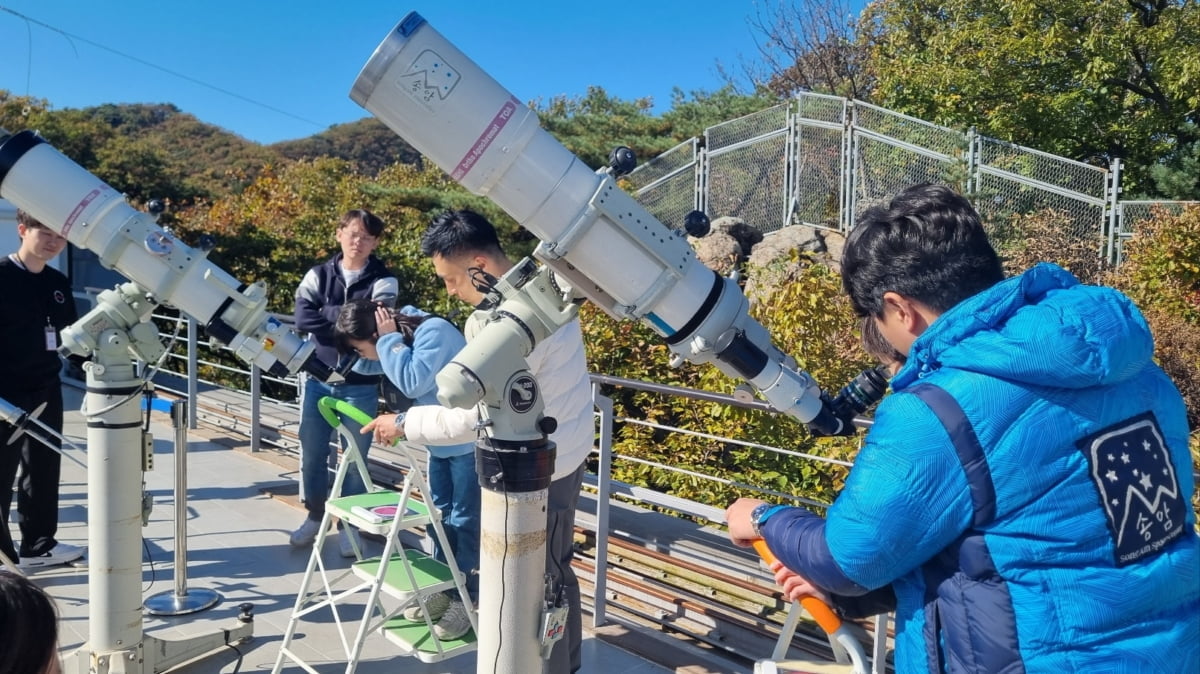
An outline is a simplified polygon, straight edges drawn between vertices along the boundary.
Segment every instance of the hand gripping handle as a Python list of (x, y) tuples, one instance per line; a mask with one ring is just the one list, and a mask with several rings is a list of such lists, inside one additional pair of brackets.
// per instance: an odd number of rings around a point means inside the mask
[[(841, 620), (825, 602), (815, 597), (804, 597), (799, 602), (831, 639), (836, 641), (845, 649), (851, 660), (854, 674), (866, 674), (870, 671), (867, 666), (867, 657), (862, 646), (843, 624)], [(777, 660), (783, 658), (796, 626), (790, 615), (773, 658)], [(752, 545), (766, 565), (774, 571), (773, 567), (778, 560), (768, 547), (765, 541), (761, 538), (753, 541)]]

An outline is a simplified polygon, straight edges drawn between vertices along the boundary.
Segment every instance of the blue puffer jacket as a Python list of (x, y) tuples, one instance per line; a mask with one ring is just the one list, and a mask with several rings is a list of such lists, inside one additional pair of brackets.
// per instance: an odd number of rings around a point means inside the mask
[(1152, 361), (1153, 341), (1144, 319), (1128, 299), (1111, 289), (1081, 285), (1063, 269), (1046, 263), (975, 296), (939, 317), (914, 344), (907, 364), (891, 383), (895, 393), (882, 403), (844, 490), (823, 519), (797, 507), (768, 518), (761, 529), (770, 547), (786, 566), (837, 594), (858, 595), (890, 584), (896, 595), (896, 668), (898, 672), (1200, 672), (1200, 546), (1190, 502), (1194, 487), (1183, 402), (1173, 384)]

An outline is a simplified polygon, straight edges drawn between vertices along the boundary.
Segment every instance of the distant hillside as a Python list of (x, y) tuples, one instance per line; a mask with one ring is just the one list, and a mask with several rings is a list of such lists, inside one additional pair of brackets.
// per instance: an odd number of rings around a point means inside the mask
[(393, 162), (418, 163), (420, 154), (374, 118), (334, 126), (312, 137), (264, 146), (205, 122), (171, 104), (109, 104), (79, 109), (51, 109), (48, 101), (19, 97), (0, 89), (0, 126), (9, 130), (36, 129), (58, 149), (137, 201), (153, 198), (169, 199), (178, 204), (187, 204), (198, 199), (211, 200), (239, 191), (255, 179), (264, 166), (327, 156), (343, 159), (356, 165), (365, 174), (372, 175)]
[(420, 154), (381, 122), (374, 118), (368, 117), (355, 122), (335, 125), (323, 132), (307, 138), (272, 144), (269, 148), (290, 159), (310, 159), (322, 156), (340, 158), (355, 163), (363, 174), (374, 175), (387, 166), (396, 162), (415, 164), (420, 163)]

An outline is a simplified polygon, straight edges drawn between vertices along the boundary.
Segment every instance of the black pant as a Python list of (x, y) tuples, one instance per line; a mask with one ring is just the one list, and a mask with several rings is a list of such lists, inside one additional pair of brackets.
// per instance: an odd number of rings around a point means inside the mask
[(566, 632), (562, 639), (553, 646), (546, 671), (550, 674), (563, 674), (579, 671), (582, 661), (582, 612), (579, 582), (571, 564), (574, 552), (574, 528), (576, 511), (586, 466), (580, 465), (574, 472), (551, 483), (548, 494), (547, 513), (548, 526), (546, 552), (547, 571), (557, 585), (563, 589), (569, 608)]
[[(0, 550), (15, 563), (18, 559), (8, 524), (8, 520), (12, 499), (12, 487), (19, 465), (21, 470), (17, 501), (20, 518), (21, 543), (19, 552), (21, 556), (33, 556), (47, 552), (56, 545), (61, 459), (60, 454), (26, 433), (12, 444), (6, 444), (15, 428), (7, 423), (0, 423), (0, 537)], [(38, 390), (1, 392), (0, 397), (30, 414), (45, 402), (47, 407), (36, 417), (38, 421), (61, 434), (63, 424), (63, 403), (60, 383), (56, 380), (53, 384)], [(48, 435), (32, 424), (25, 426), (42, 437)], [(48, 438), (58, 448), (62, 447), (60, 441), (56, 438)]]

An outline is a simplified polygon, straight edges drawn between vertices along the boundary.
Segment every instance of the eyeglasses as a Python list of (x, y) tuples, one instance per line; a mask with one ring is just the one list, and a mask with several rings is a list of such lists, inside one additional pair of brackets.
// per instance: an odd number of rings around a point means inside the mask
[(368, 242), (376, 240), (377, 237), (366, 232), (360, 231), (356, 231), (352, 232), (348, 231), (344, 231), (344, 235), (352, 242)]

